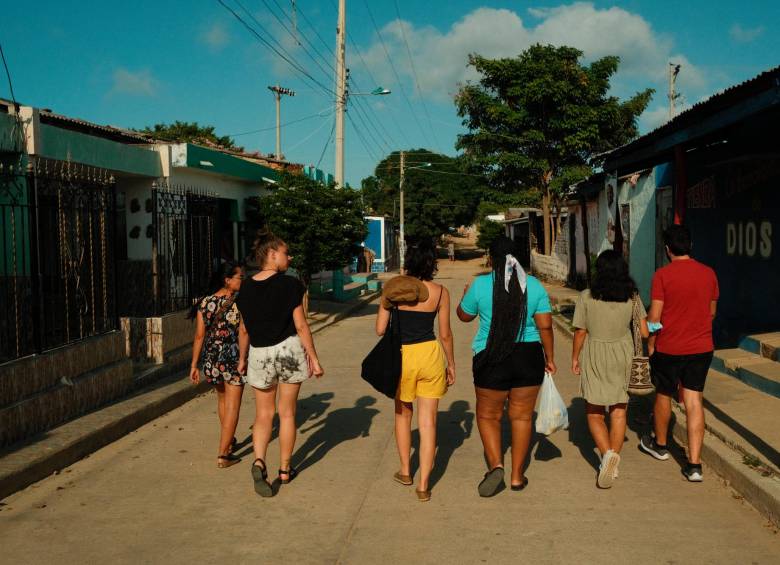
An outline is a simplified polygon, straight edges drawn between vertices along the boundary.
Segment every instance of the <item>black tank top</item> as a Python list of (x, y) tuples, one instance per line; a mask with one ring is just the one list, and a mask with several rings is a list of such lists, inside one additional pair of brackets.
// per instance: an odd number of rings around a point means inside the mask
[(434, 311), (430, 312), (402, 310), (398, 309), (401, 333), (401, 344), (408, 345), (432, 341), (436, 339), (434, 331), (434, 323), (443, 292), (442, 288)]

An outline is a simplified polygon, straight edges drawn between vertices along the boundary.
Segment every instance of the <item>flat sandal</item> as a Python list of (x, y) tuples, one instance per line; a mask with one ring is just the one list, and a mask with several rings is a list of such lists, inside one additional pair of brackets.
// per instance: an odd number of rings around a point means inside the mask
[[(298, 471), (292, 467), (286, 470), (280, 469), (278, 473), (279, 477), (280, 484), (288, 484), (294, 480), (298, 476)], [(282, 479), (280, 476), (284, 474), (289, 477), (286, 479)]]
[[(268, 483), (267, 478), (268, 477), (267, 470), (265, 463), (262, 458), (256, 458), (251, 467), (251, 472), (254, 482), (254, 488), (257, 494), (263, 497), (273, 497), (273, 491), (272, 486)], [(259, 461), (263, 466), (257, 465)]]
[(232, 466), (240, 462), (241, 458), (231, 453), (226, 455), (219, 455), (217, 464), (218, 468), (227, 468)]
[(431, 497), (431, 491), (429, 490), (425, 491), (415, 490), (419, 502), (426, 502), (430, 501)]
[(393, 477), (395, 481), (405, 486), (411, 486), (413, 483), (412, 477), (409, 475), (404, 475), (399, 472), (396, 472)]

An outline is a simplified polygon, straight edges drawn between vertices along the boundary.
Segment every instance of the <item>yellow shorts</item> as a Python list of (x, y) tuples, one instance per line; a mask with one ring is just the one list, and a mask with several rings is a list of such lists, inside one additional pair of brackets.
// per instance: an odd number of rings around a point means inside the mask
[(402, 368), (397, 397), (404, 402), (412, 402), (416, 397), (431, 398), (442, 398), (447, 390), (444, 355), (440, 343), (436, 340), (421, 343), (402, 346)]

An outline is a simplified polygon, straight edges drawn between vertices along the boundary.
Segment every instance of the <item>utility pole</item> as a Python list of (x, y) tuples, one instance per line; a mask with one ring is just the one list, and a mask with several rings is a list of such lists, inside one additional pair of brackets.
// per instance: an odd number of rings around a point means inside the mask
[(404, 203), (404, 187), (405, 165), (405, 152), (400, 150), (400, 170), (399, 189), (400, 197), (399, 201), (400, 213), (399, 245), (401, 274), (402, 274), (405, 266), (405, 226)]
[(676, 80), (681, 68), (681, 64), (676, 64), (669, 62), (669, 91), (668, 95), (669, 101), (669, 120), (673, 119), (675, 115), (675, 102), (681, 95), (675, 91), (675, 86)]
[(346, 33), (346, 13), (345, 0), (339, 0), (338, 7), (337, 41), (336, 50), (336, 91), (335, 156), (335, 182), (337, 187), (344, 187), (344, 116), (347, 96), (346, 87), (345, 47)]
[(280, 105), (282, 95), (295, 96), (295, 92), (290, 89), (281, 87), (278, 85), (274, 86), (268, 86), (268, 89), (274, 93), (276, 104), (276, 149), (275, 158), (278, 160), (282, 160), (283, 156), (281, 150), (281, 122), (280, 118), (281, 114)]

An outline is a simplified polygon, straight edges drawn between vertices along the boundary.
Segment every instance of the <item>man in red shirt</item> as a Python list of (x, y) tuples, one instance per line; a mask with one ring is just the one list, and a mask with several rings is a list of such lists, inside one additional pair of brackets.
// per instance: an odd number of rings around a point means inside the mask
[(700, 458), (704, 434), (703, 390), (713, 354), (712, 323), (719, 293), (716, 275), (711, 268), (691, 258), (691, 237), (687, 228), (674, 224), (664, 231), (665, 250), (671, 262), (656, 272), (651, 284), (651, 305), (648, 315), (648, 322), (661, 322), (662, 329), (649, 340), (651, 373), (657, 392), (654, 409), (654, 438), (648, 434), (642, 437), (640, 444), (642, 450), (660, 460), (669, 459), (669, 453), (666, 447), (671, 410), (671, 399), (681, 387), (686, 412), (688, 431), (688, 462), (682, 472), (689, 481), (700, 482), (703, 478)]

